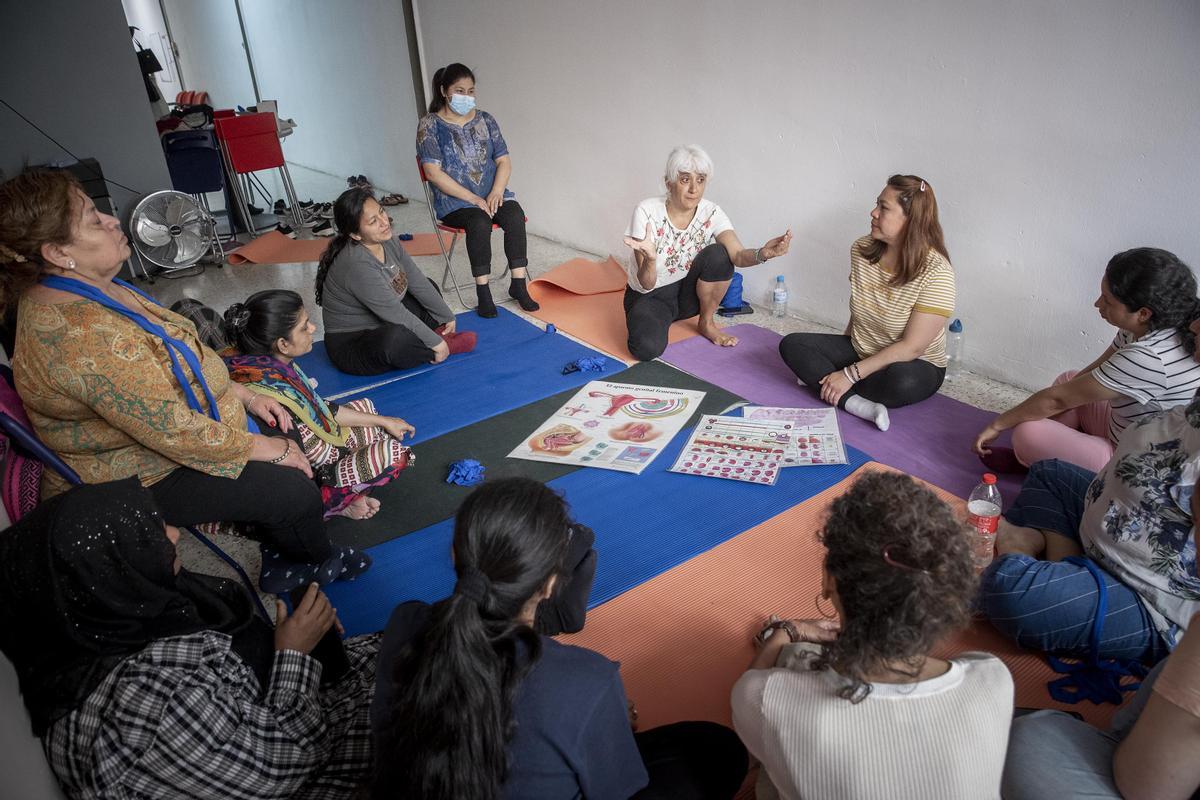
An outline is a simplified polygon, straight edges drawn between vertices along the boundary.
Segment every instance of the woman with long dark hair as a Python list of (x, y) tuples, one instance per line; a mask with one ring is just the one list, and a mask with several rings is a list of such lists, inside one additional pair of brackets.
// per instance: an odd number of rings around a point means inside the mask
[(253, 294), (245, 303), (236, 303), (225, 312), (224, 319), (235, 340), (236, 348), (221, 352), (234, 381), (281, 404), (293, 418), (293, 437), (304, 453), (321, 488), (327, 516), (338, 514), (354, 519), (370, 518), (379, 510), (380, 502), (365, 493), (395, 479), (413, 459), (409, 449), (400, 442), (416, 430), (402, 419), (380, 415), (369, 397), (338, 404), (322, 398), (295, 359), (311, 351), (315, 329), (299, 294), (288, 290), (267, 290)]
[(0, 538), (0, 647), (14, 664), (34, 734), (42, 738), (47, 758), (68, 797), (253, 798), (351, 798), (368, 772), (372, 754), (368, 719), (379, 643), (378, 634), (339, 641), (335, 611), (315, 584), (293, 595), (293, 612), (277, 602), (275, 627), (260, 615), (246, 590), (238, 582), (192, 573), (182, 567), (175, 548), (181, 532), (165, 524), (149, 491), (132, 479), (76, 487), (47, 501)]
[(920, 402), (936, 392), (944, 380), (947, 362), (945, 343), (946, 319), (953, 314), (956, 292), (955, 279), (938, 216), (937, 202), (932, 185), (917, 175), (891, 175), (872, 209), (870, 233), (851, 244), (850, 318), (844, 334), (791, 333), (780, 342), (780, 356), (804, 385), (820, 392), (821, 399), (886, 430), (891, 423), (886, 409)]
[(322, 306), (326, 351), (338, 370), (355, 375), (372, 375), (444, 361), (449, 355), (471, 351), (477, 338), (473, 332), (455, 333), (455, 318), (433, 281), (423, 274), (394, 235), (390, 217), (368, 189), (356, 188), (343, 192), (334, 203), (334, 221), (337, 232), (319, 261), (315, 284), (316, 303)]
[(509, 294), (526, 311), (538, 311), (539, 305), (529, 296), (526, 284), (528, 263), (524, 212), (508, 186), (512, 165), (508, 148), (495, 117), (475, 106), (475, 75), (464, 64), (454, 63), (437, 70), (432, 80), (429, 113), (420, 120), (416, 140), (417, 155), (432, 186), (436, 216), (447, 225), (464, 229), (469, 260), (477, 291), (477, 313), (484, 318), (498, 315), (489, 285), (491, 266), (491, 235), (494, 224), (504, 230), (504, 249), (511, 275)]
[(952, 509), (907, 475), (878, 471), (859, 478), (846, 493), (833, 502), (821, 535), (826, 551), (817, 609), (825, 619), (790, 620), (773, 617), (756, 638), (761, 650), (732, 691), (733, 724), (750, 751), (763, 762), (759, 781), (768, 780), (782, 798), (907, 798), (927, 800), (998, 797), (1013, 701), (1013, 681), (1002, 661), (986, 653), (963, 653), (946, 660), (931, 653), (941, 640), (967, 624), (976, 583), (968, 536)]
[(583, 605), (588, 585), (564, 574), (564, 563), (572, 563), (575, 533), (562, 498), (537, 481), (515, 478), (486, 483), (467, 498), (456, 516), (452, 555), (458, 579), (453, 595), (434, 605), (404, 603), (394, 611), (384, 634), (372, 721), (377, 744), (374, 798), (419, 797), (429, 800), (489, 800), (502, 797), (603, 798), (654, 797), (660, 780), (672, 781), (669, 797), (733, 797), (746, 771), (745, 752), (731, 730), (709, 723), (682, 723), (634, 735), (617, 665), (594, 652), (565, 645), (535, 631), (544, 607), (554, 604)]
[[(1038, 460), (1058, 458), (1096, 473), (1109, 461), (1126, 428), (1145, 416), (1188, 403), (1200, 386), (1200, 365), (1192, 359), (1194, 337), (1188, 327), (1200, 316), (1197, 282), (1190, 268), (1171, 253), (1157, 248), (1138, 248), (1116, 254), (1107, 264), (1095, 305), (1101, 317), (1119, 330), (1111, 345), (1089, 366), (1060, 374), (1052, 385), (998, 416), (978, 435), (973, 447), (986, 465), (999, 472), (1023, 471)], [(1006, 429), (1012, 429), (1013, 448), (989, 447), (990, 442)]]

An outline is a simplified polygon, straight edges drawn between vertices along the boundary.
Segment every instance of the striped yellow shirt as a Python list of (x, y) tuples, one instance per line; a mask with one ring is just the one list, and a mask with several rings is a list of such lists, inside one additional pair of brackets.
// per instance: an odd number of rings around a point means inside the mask
[[(929, 251), (922, 270), (915, 279), (902, 286), (896, 287), (889, 284), (890, 273), (877, 264), (870, 263), (860, 251), (871, 242), (870, 237), (863, 237), (852, 244), (850, 280), (851, 342), (859, 357), (866, 358), (899, 341), (914, 311), (950, 317), (954, 311), (956, 294), (953, 268), (947, 259), (933, 249)], [(921, 358), (939, 367), (947, 366), (944, 328), (928, 347)]]

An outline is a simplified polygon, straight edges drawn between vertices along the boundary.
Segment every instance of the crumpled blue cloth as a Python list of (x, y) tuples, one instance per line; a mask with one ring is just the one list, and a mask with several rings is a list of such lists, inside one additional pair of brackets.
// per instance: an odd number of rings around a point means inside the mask
[(450, 470), (445, 482), (465, 486), (473, 486), (483, 482), (485, 468), (479, 461), (472, 459), (464, 459), (450, 464)]
[(576, 360), (565, 365), (562, 370), (562, 374), (565, 375), (580, 371), (588, 372), (591, 371), (601, 371), (605, 368), (607, 361), (606, 357), (600, 356), (595, 357), (583, 357)]

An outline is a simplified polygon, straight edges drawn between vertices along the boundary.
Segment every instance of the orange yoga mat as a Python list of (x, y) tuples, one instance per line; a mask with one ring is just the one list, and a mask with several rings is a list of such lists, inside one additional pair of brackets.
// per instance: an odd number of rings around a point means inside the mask
[[(755, 655), (750, 638), (770, 613), (793, 618), (816, 618), (815, 598), (819, 592), (823, 548), (816, 537), (830, 502), (847, 489), (854, 476), (809, 500), (590, 611), (583, 632), (560, 638), (567, 643), (587, 647), (619, 662), (627, 694), (637, 705), (643, 729), (685, 719), (701, 719), (730, 724), (729, 691)], [(941, 657), (968, 650), (990, 651), (1006, 662), (1016, 684), (1016, 706), (1075, 710), (1093, 724), (1106, 727), (1116, 707), (1085, 702), (1070, 707), (1051, 700), (1045, 682), (1058, 677), (1038, 654), (1022, 649), (999, 635), (986, 621), (977, 621), (967, 630), (936, 650)], [(939, 496), (961, 509), (962, 501), (930, 486)], [(873, 462), (858, 471), (889, 469)]]
[[(329, 238), (305, 239), (292, 239), (276, 230), (272, 230), (258, 237), (249, 243), (228, 254), (227, 263), (234, 265), (253, 263), (258, 264), (294, 263), (317, 261), (328, 246)], [(400, 242), (410, 256), (435, 255), (441, 253), (434, 233), (419, 233), (413, 235), (413, 240)]]
[[(628, 336), (624, 318), (623, 295), (627, 280), (626, 269), (610, 256), (607, 260), (600, 262), (579, 258), (564, 262), (529, 283), (529, 292), (542, 308), (532, 315), (603, 351), (628, 362), (634, 360), (626, 345)], [(673, 343), (697, 335), (696, 317), (673, 323), (669, 331), (669, 342)]]

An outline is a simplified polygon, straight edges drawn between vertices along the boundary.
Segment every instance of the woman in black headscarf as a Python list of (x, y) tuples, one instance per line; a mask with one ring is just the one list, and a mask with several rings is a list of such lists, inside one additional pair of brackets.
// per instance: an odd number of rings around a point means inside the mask
[(251, 598), (238, 584), (180, 569), (175, 549), (179, 531), (164, 524), (148, 491), (132, 478), (112, 483), (83, 485), (50, 500), (0, 537), (0, 647), (14, 663), (35, 734), (41, 737), (52, 768), (70, 797), (116, 796), (257, 798), (290, 797), (350, 797), (369, 767), (371, 756), (367, 713), (373, 689), (378, 636), (336, 641), (334, 609), (313, 584), (289, 615), (280, 602), (275, 629), (255, 611)]

